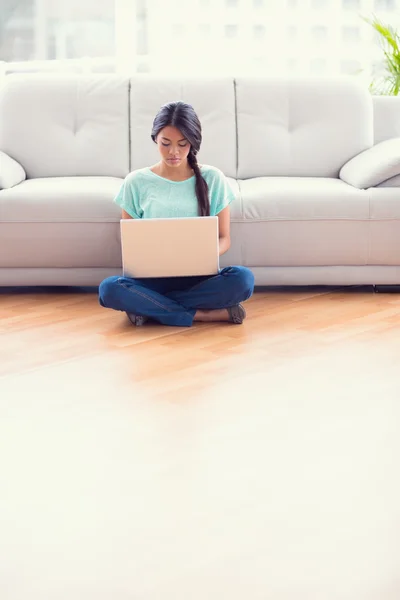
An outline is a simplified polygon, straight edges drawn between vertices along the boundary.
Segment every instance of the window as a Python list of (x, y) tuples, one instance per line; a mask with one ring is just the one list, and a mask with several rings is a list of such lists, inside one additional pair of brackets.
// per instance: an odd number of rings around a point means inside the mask
[(253, 28), (253, 33), (255, 40), (265, 39), (266, 29), (264, 25), (255, 25)]
[(329, 0), (312, 0), (311, 5), (312, 9), (327, 9), (329, 6)]
[(320, 58), (316, 58), (311, 60), (310, 64), (310, 68), (311, 72), (312, 73), (316, 75), (321, 75), (325, 74), (327, 64), (325, 59)]
[(136, 41), (137, 53), (139, 56), (146, 55), (148, 51), (147, 38), (146, 24), (144, 19), (138, 18), (137, 25), (137, 39)]
[(225, 28), (225, 36), (228, 38), (233, 38), (237, 36), (238, 32), (238, 26), (236, 25), (226, 25)]
[(254, 60), (254, 64), (258, 69), (259, 71), (264, 72), (264, 70), (267, 65), (267, 60), (265, 56), (256, 56)]
[(348, 75), (355, 75), (360, 71), (361, 67), (361, 65), (359, 61), (353, 60), (342, 60), (340, 65), (342, 73)]
[(396, 7), (396, 0), (375, 0), (375, 10), (394, 10)]
[(314, 26), (311, 31), (312, 37), (315, 43), (316, 42), (326, 42), (328, 37), (328, 28), (324, 26)]
[(342, 0), (344, 10), (353, 10), (357, 9), (357, 11), (360, 7), (360, 0)]
[(148, 63), (146, 62), (139, 61), (137, 67), (137, 72), (140, 73), (146, 73), (150, 71), (150, 69)]
[(66, 4), (65, 0), (53, 0), (49, 2), (36, 2), (36, 0), (1, 0), (0, 37), (0, 59), (6, 62), (53, 59), (74, 59), (84, 57), (109, 57), (115, 55), (115, 0), (84, 0), (69, 0)]
[(359, 42), (360, 38), (360, 29), (356, 27), (348, 26), (344, 26), (342, 29), (342, 38), (345, 43), (355, 43)]
[(185, 29), (184, 25), (181, 23), (176, 23), (172, 25), (172, 36), (175, 37), (179, 37), (177, 38), (183, 37)]
[(201, 37), (208, 37), (211, 29), (210, 24), (206, 23), (203, 23), (198, 25), (198, 30)]
[(273, 75), (282, 70), (298, 75), (321, 73), (328, 76), (343, 73), (354, 75), (368, 87), (372, 70), (382, 56), (381, 39), (361, 18), (374, 15), (400, 32), (400, 0), (187, 0), (43, 0), (0, 0), (0, 53), (1, 71), (61, 70), (129, 73), (146, 72), (168, 76), (242, 75), (247, 73)]

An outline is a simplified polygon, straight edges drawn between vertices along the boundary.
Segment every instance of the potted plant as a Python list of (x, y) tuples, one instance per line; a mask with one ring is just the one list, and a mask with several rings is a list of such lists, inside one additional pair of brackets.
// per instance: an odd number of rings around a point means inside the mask
[(364, 18), (365, 21), (372, 26), (379, 35), (384, 55), (383, 63), (379, 72), (375, 75), (373, 80), (370, 85), (370, 91), (376, 95), (389, 95), (398, 96), (400, 89), (400, 36), (393, 27), (380, 21), (376, 16), (371, 19)]

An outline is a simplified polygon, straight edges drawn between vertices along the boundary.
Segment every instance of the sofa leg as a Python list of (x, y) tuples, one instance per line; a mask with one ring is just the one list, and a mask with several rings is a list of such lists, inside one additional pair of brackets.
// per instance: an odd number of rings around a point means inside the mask
[(400, 293), (400, 285), (373, 285), (374, 294), (375, 293)]

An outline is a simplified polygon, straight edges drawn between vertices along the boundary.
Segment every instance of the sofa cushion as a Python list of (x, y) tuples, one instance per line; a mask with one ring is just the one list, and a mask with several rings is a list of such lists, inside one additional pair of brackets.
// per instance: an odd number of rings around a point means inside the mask
[(321, 178), (290, 178), (272, 177), (239, 181), (240, 193), (231, 205), (232, 222), (231, 227), (231, 249), (222, 257), (221, 265), (240, 264), (251, 267), (281, 266), (338, 265), (368, 265), (369, 253), (369, 192), (356, 189), (337, 179)]
[[(355, 219), (369, 219), (368, 193), (358, 190), (338, 179), (295, 177), (269, 177), (246, 180), (239, 180), (240, 196), (238, 200), (234, 201), (234, 220), (242, 221), (287, 220), (296, 221), (300, 220)], [(238, 202), (242, 203), (238, 210)]]
[(373, 96), (373, 101), (374, 143), (377, 144), (385, 140), (397, 137), (400, 137), (400, 96)]
[(381, 188), (382, 187), (386, 188), (391, 188), (400, 187), (400, 175), (396, 175), (396, 176), (390, 178), (384, 181), (375, 187)]
[(348, 78), (328, 79), (259, 79), (250, 77), (236, 79), (238, 138), (238, 179), (265, 176), (294, 176), (337, 177), (343, 164), (360, 152), (372, 146), (373, 136), (372, 99), (367, 89)]
[(149, 166), (159, 160), (158, 148), (150, 138), (154, 117), (162, 105), (171, 101), (180, 100), (192, 104), (201, 121), (203, 138), (201, 149), (198, 158), (199, 162), (217, 167), (227, 176), (236, 177), (236, 166), (237, 162), (236, 141), (235, 101), (234, 82), (232, 78), (220, 78), (216, 79), (204, 78), (155, 78), (139, 75), (131, 79), (130, 103), (131, 109), (130, 121), (131, 125), (131, 170)]
[(0, 191), (0, 222), (115, 222), (120, 219), (121, 210), (113, 201), (123, 182), (122, 178), (104, 177), (67, 177), (65, 178), (42, 178), (27, 180), (10, 189)]
[(364, 189), (378, 185), (389, 179), (400, 174), (400, 137), (384, 141), (368, 149), (354, 157), (343, 166), (340, 172), (340, 178), (344, 181), (357, 188)]
[(370, 244), (371, 264), (380, 265), (400, 265), (400, 238), (399, 234), (400, 226), (400, 213), (399, 190), (395, 188), (385, 188), (379, 187), (369, 189), (371, 222), (370, 223)]
[(234, 201), (230, 205), (230, 210), (231, 220), (236, 218), (240, 218), (241, 196), (238, 180), (233, 178), (227, 177), (227, 181), (233, 192), (235, 197)]
[(22, 182), (26, 178), (26, 174), (24, 170), (20, 164), (12, 158), (5, 153), (0, 151), (0, 189), (7, 189), (16, 185)]
[(113, 200), (123, 180), (118, 178), (96, 177), (52, 178), (28, 180), (10, 189), (0, 191), (0, 267), (21, 268), (120, 268), (121, 262), (120, 232), (119, 223), (121, 212)]
[(18, 161), (24, 168), (29, 178), (60, 176), (106, 176), (125, 177), (129, 171), (129, 79), (112, 75), (62, 75), (27, 74), (6, 76), (4, 85), (0, 89), (0, 148)]

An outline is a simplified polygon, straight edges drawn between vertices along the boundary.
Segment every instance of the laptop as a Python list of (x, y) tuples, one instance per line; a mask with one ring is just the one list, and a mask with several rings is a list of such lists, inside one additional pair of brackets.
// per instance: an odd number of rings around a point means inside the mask
[(211, 217), (168, 218), (146, 219), (124, 219), (120, 220), (121, 230), (121, 241), (124, 276), (138, 278), (155, 278), (216, 275), (219, 271), (219, 244), (218, 217)]

